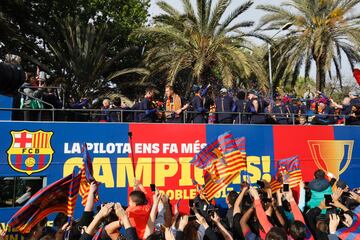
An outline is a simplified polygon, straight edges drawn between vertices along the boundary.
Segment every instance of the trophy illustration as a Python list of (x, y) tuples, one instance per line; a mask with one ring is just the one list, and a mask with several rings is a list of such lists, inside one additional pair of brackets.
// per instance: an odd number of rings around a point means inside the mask
[[(354, 141), (352, 140), (308, 140), (308, 144), (313, 158), (318, 168), (330, 173), (334, 174), (335, 178), (338, 179), (341, 174), (345, 172), (349, 165), (352, 157), (352, 153)], [(342, 166), (343, 160), (345, 162)]]

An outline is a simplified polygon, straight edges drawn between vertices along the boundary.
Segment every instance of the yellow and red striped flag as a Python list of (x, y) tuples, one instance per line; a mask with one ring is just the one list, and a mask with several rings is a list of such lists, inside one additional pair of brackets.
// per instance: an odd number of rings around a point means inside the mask
[[(81, 170), (81, 175), (80, 188), (79, 193), (82, 198), (82, 205), (85, 206), (87, 201), (88, 195), (90, 190), (90, 186), (91, 182), (96, 182), (95, 178), (93, 176), (93, 172), (92, 161), (89, 152), (88, 152), (86, 144), (84, 144), (83, 147), (83, 162)], [(98, 192), (96, 191), (94, 199), (96, 203), (99, 199)]]

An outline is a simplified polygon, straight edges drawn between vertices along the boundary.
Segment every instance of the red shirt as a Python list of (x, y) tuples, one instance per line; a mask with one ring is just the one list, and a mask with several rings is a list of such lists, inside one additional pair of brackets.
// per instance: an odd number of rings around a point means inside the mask
[(127, 215), (128, 213), (129, 220), (132, 226), (136, 229), (137, 235), (139, 239), (143, 239), (148, 220), (150, 215), (151, 207), (151, 202), (149, 198), (147, 197), (148, 202), (146, 205), (134, 206), (130, 206), (126, 209)]

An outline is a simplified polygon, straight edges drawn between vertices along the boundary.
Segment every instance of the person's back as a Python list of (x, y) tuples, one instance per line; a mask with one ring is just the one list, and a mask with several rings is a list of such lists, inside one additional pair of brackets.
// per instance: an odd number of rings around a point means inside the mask
[(215, 101), (217, 116), (218, 123), (233, 123), (233, 113), (232, 115), (234, 105), (233, 98), (228, 95), (227, 94), (227, 90), (224, 88), (220, 90), (222, 96), (217, 97)]
[(129, 202), (129, 207), (126, 209), (131, 225), (136, 228), (137, 236), (138, 234), (139, 239), (143, 239), (144, 234), (148, 219), (150, 215), (151, 207), (151, 202), (148, 198), (147, 200), (145, 193), (137, 190), (130, 193)]
[(331, 194), (332, 192), (331, 186), (329, 182), (325, 177), (325, 172), (322, 170), (318, 170), (314, 173), (315, 179), (310, 182), (308, 186), (311, 191), (311, 197), (308, 203), (307, 204), (309, 208), (313, 208), (319, 206), (320, 202), (324, 199), (324, 195), (327, 194)]
[(193, 115), (193, 122), (196, 123), (205, 123), (205, 116), (206, 110), (204, 107), (203, 100), (201, 94), (201, 88), (197, 86), (194, 86), (193, 89), (194, 94), (195, 94), (191, 102), (192, 108), (195, 113)]
[(281, 104), (281, 102), (277, 102), (280, 100), (277, 100), (277, 101), (274, 107), (273, 108), (272, 112), (274, 113), (274, 116), (276, 123), (281, 124), (288, 124), (289, 122), (289, 110), (288, 106)]

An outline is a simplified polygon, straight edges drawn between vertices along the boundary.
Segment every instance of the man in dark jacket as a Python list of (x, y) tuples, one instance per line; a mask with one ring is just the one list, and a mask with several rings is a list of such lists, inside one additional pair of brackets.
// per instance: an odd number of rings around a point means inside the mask
[(201, 88), (198, 86), (194, 86), (193, 89), (193, 91), (195, 95), (191, 101), (193, 110), (195, 113), (194, 112), (193, 122), (196, 123), (206, 123), (205, 116), (206, 110), (204, 107), (202, 94), (201, 96)]
[(217, 119), (218, 123), (227, 124), (232, 124), (234, 115), (232, 113), (235, 109), (235, 107), (233, 99), (228, 94), (228, 92), (226, 88), (222, 88), (220, 91), (221, 96), (217, 97), (215, 101), (217, 115)]
[(142, 111), (137, 114), (137, 119), (135, 119), (139, 122), (146, 122), (150, 123), (155, 121), (156, 114), (155, 116), (155, 114), (157, 110), (154, 107), (152, 103), (152, 99), (154, 95), (154, 90), (152, 87), (148, 87), (145, 92), (145, 94), (144, 99), (138, 104), (134, 106), (137, 106), (132, 109), (134, 110), (138, 110)]
[(266, 108), (269, 104), (263, 99), (258, 97), (255, 91), (249, 91), (248, 96), (248, 104), (247, 111), (251, 113), (250, 118), (250, 124), (265, 124), (266, 122), (265, 110)]
[(248, 115), (247, 114), (247, 107), (246, 94), (244, 91), (240, 90), (237, 94), (235, 102), (235, 111), (237, 114), (237, 116), (235, 118), (235, 123), (240, 124), (248, 124), (249, 122), (248, 117), (250, 116)]

